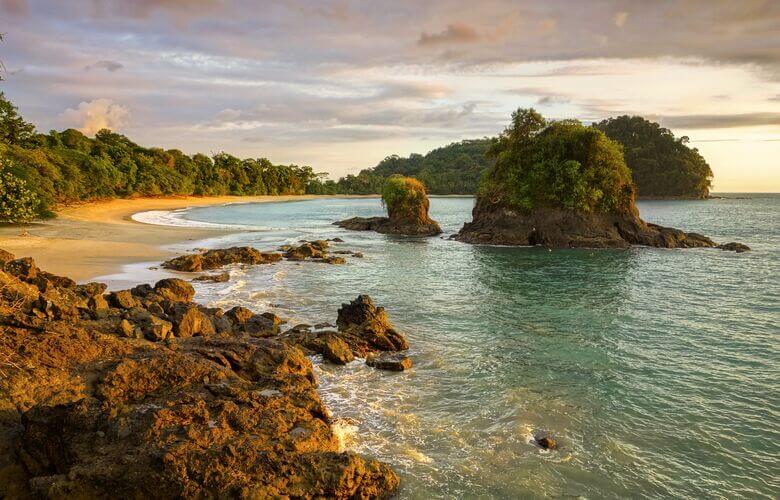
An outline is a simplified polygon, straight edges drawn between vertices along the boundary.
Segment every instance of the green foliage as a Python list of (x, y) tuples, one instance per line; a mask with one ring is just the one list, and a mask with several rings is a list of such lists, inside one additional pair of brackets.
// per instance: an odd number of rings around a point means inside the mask
[(655, 123), (638, 116), (621, 116), (599, 122), (593, 126), (605, 133), (608, 137), (622, 144), (627, 165), (631, 168), (638, 195), (652, 197), (679, 196), (683, 197), (706, 198), (709, 192), (713, 175), (712, 170), (696, 148), (687, 147), (688, 137), (675, 138), (671, 131)]
[(12, 160), (12, 175), (25, 182), (41, 201), (37, 216), (45, 216), (55, 204), (103, 198), (168, 195), (255, 195), (302, 194), (316, 177), (310, 166), (275, 165), (265, 158), (243, 160), (226, 153), (219, 153), (210, 158), (201, 154), (189, 156), (180, 151), (141, 147), (126, 137), (108, 130), (100, 130), (93, 139), (74, 129), (27, 137), (18, 130), (35, 130), (25, 126), (12, 125), (25, 122), (15, 114), (17, 109), (0, 94), (0, 154)]
[(319, 194), (376, 194), (381, 193), (386, 179), (394, 175), (399, 175), (416, 178), (423, 182), (432, 194), (474, 194), (477, 190), (481, 176), (492, 164), (491, 160), (485, 156), (490, 143), (489, 139), (460, 141), (434, 150), (425, 155), (413, 154), (406, 158), (395, 155), (388, 156), (373, 168), (363, 170), (357, 175), (348, 175), (336, 181), (319, 181)]
[(23, 120), (18, 114), (17, 108), (9, 101), (5, 97), (3, 92), (0, 92), (0, 140), (15, 145), (27, 145), (33, 140), (35, 133), (35, 126)]
[(399, 175), (393, 175), (385, 180), (382, 192), (382, 203), (387, 208), (388, 214), (391, 218), (398, 218), (418, 217), (423, 218), (427, 215), (428, 207), (427, 191), (424, 185), (416, 179)]
[(30, 221), (38, 217), (41, 203), (37, 195), (28, 187), (26, 182), (14, 175), (7, 160), (0, 160), (0, 222), (11, 223), (20, 223)]
[(633, 202), (633, 190), (630, 171), (625, 164), (620, 145), (609, 139), (600, 131), (571, 120), (548, 123), (534, 110), (520, 109), (514, 113), (509, 127), (491, 144), (490, 153), (496, 160), (495, 167), (484, 177), (479, 194), (493, 203), (502, 203), (514, 208), (527, 211), (542, 207), (559, 208), (589, 212), (621, 213), (630, 210)]

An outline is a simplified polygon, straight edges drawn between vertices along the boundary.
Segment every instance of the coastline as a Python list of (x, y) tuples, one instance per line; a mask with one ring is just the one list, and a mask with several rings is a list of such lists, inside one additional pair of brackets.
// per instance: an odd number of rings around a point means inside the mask
[(0, 248), (15, 254), (33, 257), (40, 267), (53, 273), (70, 277), (80, 282), (99, 276), (117, 272), (122, 265), (168, 258), (175, 254), (165, 246), (235, 233), (235, 230), (215, 228), (196, 228), (165, 226), (142, 223), (131, 219), (135, 213), (156, 210), (175, 210), (191, 207), (240, 203), (260, 203), (308, 200), (322, 198), (348, 198), (361, 196), (337, 195), (269, 195), (263, 196), (174, 197), (118, 199), (88, 202), (61, 207), (55, 219), (18, 226), (0, 226)]

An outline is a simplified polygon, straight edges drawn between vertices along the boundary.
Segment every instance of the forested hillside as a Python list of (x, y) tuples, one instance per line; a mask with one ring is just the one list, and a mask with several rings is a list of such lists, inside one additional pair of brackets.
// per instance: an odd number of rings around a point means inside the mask
[(373, 194), (380, 193), (385, 179), (395, 174), (399, 174), (408, 177), (413, 177), (423, 182), (431, 194), (475, 194), (482, 174), (492, 165), (492, 160), (488, 159), (485, 154), (491, 142), (490, 138), (486, 139), (467, 140), (451, 144), (434, 150), (425, 155), (412, 154), (408, 157), (388, 156), (373, 168), (364, 169), (357, 175), (348, 175), (336, 181), (314, 182), (310, 186), (310, 192), (321, 194)]
[(676, 138), (671, 131), (641, 117), (624, 115), (599, 122), (593, 125), (605, 133), (608, 137), (622, 144), (626, 163), (632, 171), (632, 176), (639, 197), (671, 197), (704, 198), (708, 196), (713, 174), (707, 162), (699, 153), (697, 149), (688, 147), (688, 137)]

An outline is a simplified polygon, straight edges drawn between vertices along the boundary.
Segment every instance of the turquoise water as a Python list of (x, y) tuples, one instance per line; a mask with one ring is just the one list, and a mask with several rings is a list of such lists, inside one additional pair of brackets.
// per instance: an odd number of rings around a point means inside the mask
[[(365, 292), (387, 308), (392, 322), (409, 337), (413, 371), (394, 375), (367, 368), (358, 361), (344, 368), (317, 363), (321, 394), (335, 416), (346, 447), (390, 462), (402, 477), (401, 498), (456, 498), (580, 497), (593, 498), (779, 498), (780, 464), (780, 196), (750, 194), (750, 199), (639, 202), (643, 219), (705, 234), (718, 241), (741, 241), (753, 247), (753, 253), (738, 254), (709, 249), (554, 250), (473, 246), (438, 238), (407, 238), (340, 230), (329, 223), (348, 216), (381, 214), (381, 205), (376, 199), (333, 199), (288, 203), (235, 205), (194, 209), (173, 215), (190, 223), (241, 225), (245, 231), (198, 245), (250, 244), (265, 249), (302, 239), (342, 237), (340, 248), (359, 250), (366, 255), (343, 266), (286, 263), (235, 271), (230, 283), (198, 285), (201, 301), (224, 305), (244, 304), (259, 310), (272, 310), (294, 322), (334, 321), (339, 304)], [(433, 198), (430, 212), (449, 235), (470, 219), (472, 198)], [(531, 433), (550, 432), (561, 445), (557, 451), (545, 452), (530, 444)]]

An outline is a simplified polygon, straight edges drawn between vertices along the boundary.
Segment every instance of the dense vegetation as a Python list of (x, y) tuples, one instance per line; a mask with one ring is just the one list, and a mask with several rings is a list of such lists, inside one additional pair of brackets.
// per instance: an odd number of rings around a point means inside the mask
[(1, 172), (6, 177), (20, 180), (40, 201), (36, 207), (36, 217), (48, 216), (55, 204), (102, 198), (165, 195), (251, 195), (302, 194), (315, 175), (309, 166), (275, 165), (265, 158), (253, 159), (241, 159), (225, 153), (219, 153), (211, 157), (200, 154), (189, 156), (180, 151), (141, 147), (122, 135), (103, 129), (92, 139), (76, 130), (70, 129), (60, 132), (53, 131), (46, 135), (36, 133), (34, 127), (19, 116), (15, 107), (0, 92), (0, 156), (3, 160)]
[(633, 201), (633, 187), (630, 171), (624, 161), (620, 145), (610, 139), (601, 131), (572, 120), (548, 122), (533, 109), (519, 109), (513, 113), (510, 125), (493, 142), (488, 152), (495, 160), (495, 165), (482, 182), (479, 195), (490, 202), (502, 204), (525, 211), (545, 207), (604, 213), (622, 213), (630, 209)]
[[(709, 193), (713, 174), (708, 164), (695, 148), (688, 147), (688, 137), (675, 138), (671, 131), (641, 117), (619, 116), (592, 125), (623, 146), (625, 160), (632, 173), (632, 179), (637, 188), (638, 195), (648, 197), (675, 197), (706, 198)], [(316, 194), (380, 194), (385, 180), (395, 174), (417, 178), (425, 184), (431, 194), (476, 194), (482, 174), (493, 166), (494, 158), (487, 154), (492, 139), (486, 139), (467, 140), (436, 149), (425, 155), (413, 154), (406, 158), (395, 155), (389, 156), (372, 168), (362, 170), (358, 175), (348, 175), (336, 181), (318, 179), (310, 184), (309, 192)]]
[(621, 116), (602, 121), (593, 125), (612, 139), (623, 145), (625, 160), (632, 172), (633, 179), (639, 196), (652, 197), (681, 197), (704, 198), (708, 196), (713, 174), (708, 164), (695, 148), (688, 147), (688, 137), (675, 138), (671, 131), (655, 123), (638, 116)]
[(317, 181), (310, 184), (309, 192), (316, 194), (381, 194), (385, 180), (395, 174), (416, 178), (425, 184), (431, 194), (475, 194), (482, 174), (492, 165), (492, 160), (485, 155), (490, 143), (490, 139), (477, 139), (454, 143), (434, 150), (425, 155), (412, 154), (408, 157), (388, 156), (373, 168), (363, 170), (357, 175), (348, 175), (336, 181)]
[(387, 209), (390, 218), (400, 218), (423, 219), (427, 218), (428, 203), (426, 187), (419, 180), (412, 178), (399, 175), (393, 175), (385, 180), (382, 192), (382, 201)]

